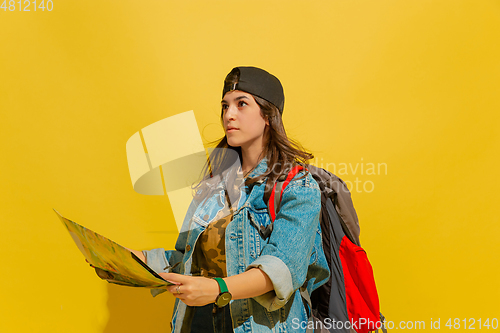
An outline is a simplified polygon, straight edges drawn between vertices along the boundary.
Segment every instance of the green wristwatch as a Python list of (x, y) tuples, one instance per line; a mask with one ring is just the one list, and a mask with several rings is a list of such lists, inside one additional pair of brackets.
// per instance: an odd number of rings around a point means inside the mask
[(227, 288), (227, 286), (225, 282), (222, 278), (216, 277), (217, 278), (212, 278), (218, 282), (220, 294), (217, 297), (215, 303), (218, 307), (223, 307), (227, 305), (231, 301), (232, 297)]

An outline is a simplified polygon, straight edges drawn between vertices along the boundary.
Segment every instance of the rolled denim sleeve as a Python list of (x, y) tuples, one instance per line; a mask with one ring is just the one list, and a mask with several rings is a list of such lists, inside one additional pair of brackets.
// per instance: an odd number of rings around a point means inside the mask
[(319, 218), (321, 207), (321, 194), (318, 186), (312, 177), (310, 186), (301, 185), (299, 181), (293, 181), (286, 187), (282, 197), (280, 208), (275, 219), (272, 232), (268, 242), (263, 248), (261, 254), (247, 269), (256, 267), (265, 272), (273, 283), (274, 290), (253, 298), (269, 311), (273, 311), (283, 306), (297, 289), (302, 286), (306, 278), (311, 255), (319, 224)]
[(146, 259), (146, 263), (151, 269), (157, 273), (166, 273), (170, 271), (171, 266), (167, 258), (167, 254), (164, 248), (156, 248), (158, 249), (146, 250), (142, 251)]
[[(170, 264), (166, 257), (166, 251), (162, 248), (156, 248), (158, 249), (146, 250), (141, 251), (144, 255), (146, 260), (146, 264), (154, 271), (157, 273), (165, 273), (170, 271)], [(151, 293), (153, 297), (154, 297), (168, 290), (162, 289), (156, 288), (158, 289), (151, 289)]]
[[(161, 273), (176, 272), (172, 267), (179, 264), (182, 259), (183, 254), (175, 250), (165, 251), (164, 248), (156, 248), (158, 249), (146, 250), (142, 251), (146, 259), (146, 263), (151, 269), (157, 273)], [(166, 291), (166, 289), (151, 289), (151, 293), (153, 297)]]

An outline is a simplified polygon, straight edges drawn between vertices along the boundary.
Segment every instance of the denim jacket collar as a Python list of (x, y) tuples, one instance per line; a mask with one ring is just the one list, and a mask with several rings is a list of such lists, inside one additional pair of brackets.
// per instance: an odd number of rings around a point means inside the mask
[[(234, 179), (239, 178), (243, 176), (242, 168), (240, 164), (237, 169), (235, 168), (230, 168), (222, 172), (222, 183), (220, 180), (220, 175), (217, 179), (213, 179), (213, 186), (217, 187), (221, 187), (223, 186), (227, 187), (228, 183), (235, 183), (229, 181), (229, 177)], [(267, 169), (267, 157), (263, 157), (254, 169), (246, 176), (244, 180), (256, 177), (264, 173)], [(266, 179), (259, 181), (260, 182), (264, 182)], [(243, 185), (245, 184), (240, 184)]]
[(263, 157), (256, 167), (252, 171), (247, 177), (252, 178), (260, 175), (264, 173), (267, 169), (267, 157)]

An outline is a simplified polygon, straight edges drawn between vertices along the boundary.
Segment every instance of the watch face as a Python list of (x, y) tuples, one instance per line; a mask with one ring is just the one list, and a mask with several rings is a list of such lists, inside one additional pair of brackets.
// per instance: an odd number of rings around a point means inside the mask
[(229, 304), (230, 300), (231, 300), (232, 296), (229, 292), (225, 292), (221, 294), (217, 297), (216, 304), (218, 307), (222, 307), (228, 304)]

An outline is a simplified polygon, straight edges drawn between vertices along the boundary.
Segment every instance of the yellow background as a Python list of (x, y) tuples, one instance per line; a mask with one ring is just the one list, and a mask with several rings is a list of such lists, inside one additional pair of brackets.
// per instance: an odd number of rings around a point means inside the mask
[(194, 110), (204, 143), (223, 134), (218, 117), (223, 78), (233, 66), (252, 65), (267, 69), (282, 80), (286, 96), (284, 119), (288, 134), (316, 154), (318, 165), (385, 163), (387, 172), (375, 175), (361, 174), (360, 169), (339, 175), (348, 181), (372, 182), (373, 191), (352, 191), (361, 224), (361, 241), (374, 267), (383, 312), (389, 321), (427, 321), (440, 319), (443, 331), (446, 318), (499, 318), (499, 238), (498, 179), (500, 47), (500, 2), (495, 0), (322, 1), (71, 1), (53, 0), (53, 11), (0, 11), (0, 146), (1, 201), (0, 332), (168, 332), (173, 298), (165, 293), (153, 299), (148, 291), (110, 285), (99, 279), (86, 263), (52, 209), (128, 247), (142, 249), (159, 247), (172, 248), (177, 233), (166, 196), (143, 196), (132, 191), (124, 146), (129, 137), (140, 129), (159, 120), (184, 111)]

